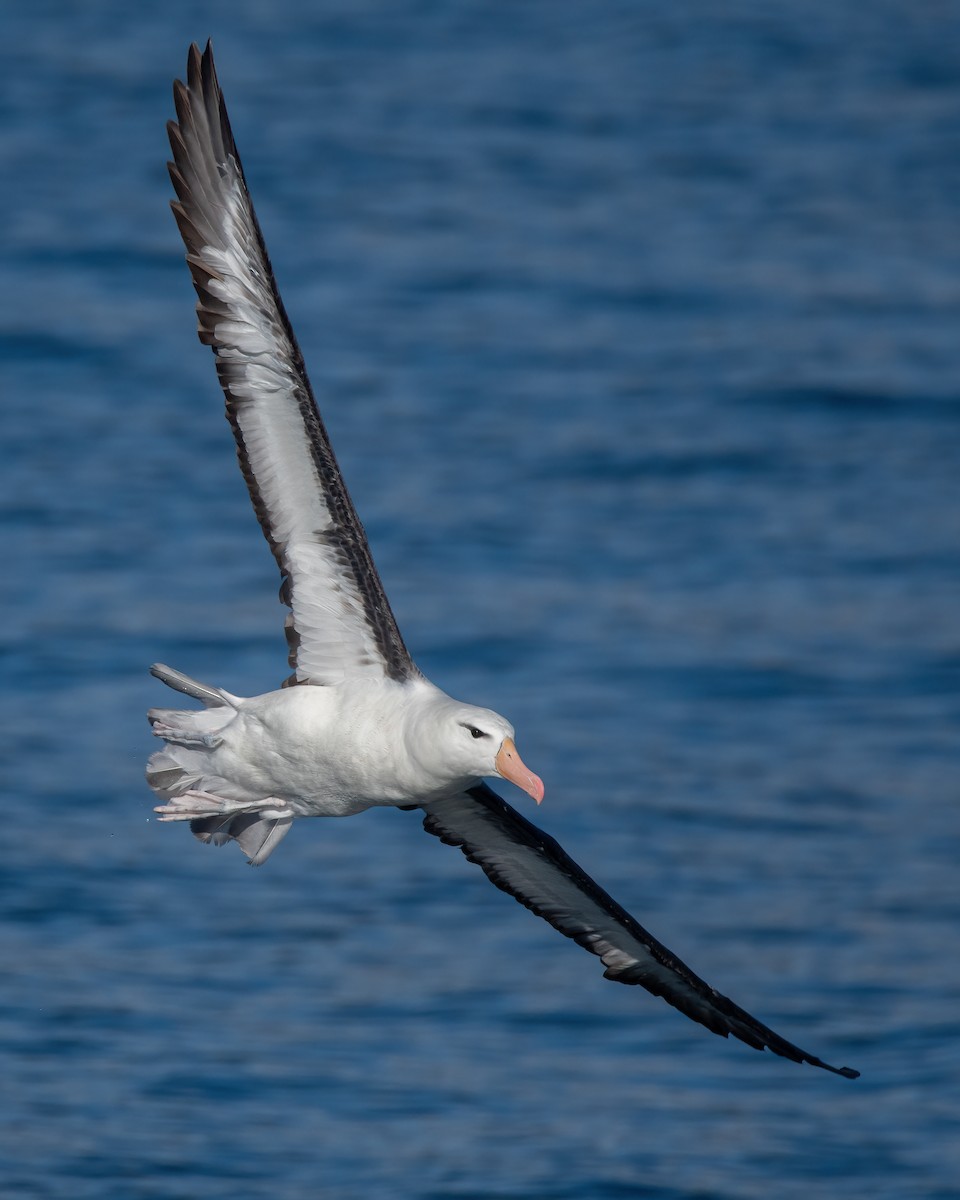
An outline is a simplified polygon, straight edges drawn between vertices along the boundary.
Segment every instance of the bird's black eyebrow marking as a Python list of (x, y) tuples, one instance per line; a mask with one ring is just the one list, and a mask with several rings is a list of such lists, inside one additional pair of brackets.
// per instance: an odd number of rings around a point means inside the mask
[(491, 734), (477, 727), (466, 722), (460, 722), (461, 726), (469, 731), (473, 737), (477, 739), (482, 738), (490, 738)]

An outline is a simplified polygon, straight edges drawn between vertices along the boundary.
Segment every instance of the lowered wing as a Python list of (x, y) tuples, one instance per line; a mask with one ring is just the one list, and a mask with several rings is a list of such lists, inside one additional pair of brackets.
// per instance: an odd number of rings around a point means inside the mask
[(469, 860), (479, 865), (495, 885), (602, 960), (605, 977), (621, 983), (641, 985), (711, 1031), (725, 1037), (731, 1035), (757, 1049), (766, 1049), (799, 1063), (807, 1063), (852, 1079), (860, 1073), (848, 1067), (836, 1068), (787, 1041), (703, 981), (624, 910), (567, 855), (558, 842), (523, 817), (483, 783), (458, 796), (424, 805), (426, 830), (448, 844), (460, 847)]

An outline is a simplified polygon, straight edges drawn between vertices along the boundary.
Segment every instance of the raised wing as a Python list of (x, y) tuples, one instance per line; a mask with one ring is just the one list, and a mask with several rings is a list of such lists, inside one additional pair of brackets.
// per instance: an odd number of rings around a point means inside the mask
[(732, 1035), (750, 1046), (855, 1079), (860, 1073), (848, 1067), (836, 1068), (783, 1039), (703, 981), (646, 930), (591, 879), (552, 838), (523, 817), (483, 783), (460, 796), (426, 804), (424, 828), (448, 844), (460, 847), (468, 860), (479, 865), (494, 884), (603, 961), (605, 977), (620, 983), (641, 985), (711, 1031), (725, 1037)]
[(173, 85), (178, 120), (167, 123), (174, 162), (167, 165), (178, 199), (172, 202), (198, 297), (199, 337), (213, 349), (242, 469), (259, 521), (282, 574), (281, 599), (292, 609), (286, 623), (290, 664), (296, 671), (288, 683), (330, 683), (371, 671), (402, 681), (418, 674), (403, 642), (371, 556), (366, 537), (342, 479), (305, 372), (302, 356), (284, 309), (245, 182), (208, 42), (203, 56), (194, 44), (188, 56), (187, 82)]

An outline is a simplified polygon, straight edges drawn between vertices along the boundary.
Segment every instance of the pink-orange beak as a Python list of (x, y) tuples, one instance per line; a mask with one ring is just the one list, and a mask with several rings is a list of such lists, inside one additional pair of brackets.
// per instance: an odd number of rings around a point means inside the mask
[(542, 780), (527, 768), (520, 757), (512, 738), (506, 737), (503, 742), (495, 760), (495, 764), (498, 774), (528, 793), (539, 806), (544, 796), (544, 786)]

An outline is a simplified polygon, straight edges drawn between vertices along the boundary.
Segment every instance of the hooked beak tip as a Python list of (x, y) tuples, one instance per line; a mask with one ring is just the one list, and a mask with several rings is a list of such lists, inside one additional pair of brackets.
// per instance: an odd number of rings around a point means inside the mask
[(497, 755), (495, 763), (498, 774), (522, 789), (533, 798), (538, 806), (542, 803), (545, 789), (542, 780), (526, 767), (519, 755), (512, 738), (505, 738)]

